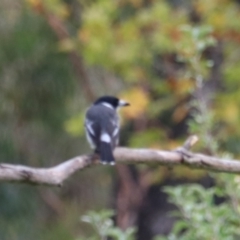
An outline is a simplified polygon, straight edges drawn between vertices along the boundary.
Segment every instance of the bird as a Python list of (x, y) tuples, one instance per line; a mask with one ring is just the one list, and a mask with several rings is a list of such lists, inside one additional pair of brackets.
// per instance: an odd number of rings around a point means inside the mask
[(119, 141), (120, 119), (118, 113), (118, 108), (128, 106), (131, 104), (125, 101), (113, 96), (103, 96), (99, 98), (87, 109), (85, 117), (85, 127), (86, 137), (91, 148), (95, 150), (93, 151), (100, 156), (100, 160), (102, 164), (106, 164), (115, 165), (115, 160), (113, 154), (114, 148), (118, 145)]

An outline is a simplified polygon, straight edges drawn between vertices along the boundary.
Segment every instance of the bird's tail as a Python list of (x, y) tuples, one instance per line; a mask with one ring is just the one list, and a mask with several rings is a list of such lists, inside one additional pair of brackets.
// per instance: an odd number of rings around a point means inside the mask
[(102, 164), (107, 164), (114, 165), (115, 163), (115, 159), (114, 159), (112, 147), (110, 143), (105, 142), (101, 141), (100, 144), (100, 157)]

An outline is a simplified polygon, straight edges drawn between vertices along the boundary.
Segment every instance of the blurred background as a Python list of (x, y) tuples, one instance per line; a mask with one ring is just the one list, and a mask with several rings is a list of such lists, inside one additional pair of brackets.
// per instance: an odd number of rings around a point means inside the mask
[[(236, 0), (180, 0), (25, 0), (0, 0), (0, 161), (15, 164), (22, 164), (37, 167), (50, 167), (77, 155), (91, 152), (85, 138), (83, 123), (85, 110), (97, 97), (107, 94), (120, 96), (131, 103), (131, 107), (122, 111), (122, 120), (121, 145), (140, 148), (173, 149), (181, 145), (190, 134), (197, 134), (201, 139), (194, 150), (207, 154), (230, 152), (235, 158), (240, 157), (240, 78), (240, 1)], [(176, 218), (168, 213), (177, 208), (168, 201), (167, 194), (162, 190), (164, 186), (175, 186), (186, 183), (198, 183), (205, 187), (215, 186), (216, 177), (205, 172), (181, 167), (169, 168), (153, 164), (129, 165), (116, 164), (116, 167), (99, 166), (79, 172), (66, 181), (63, 187), (59, 188), (18, 184), (0, 183), (0, 236), (1, 240), (40, 239), (45, 240), (88, 239), (93, 229), (82, 222), (79, 218), (89, 210), (114, 209), (116, 214), (114, 218), (115, 225), (124, 230), (135, 225), (137, 231), (135, 239), (148, 240), (159, 234), (165, 235), (170, 233)]]

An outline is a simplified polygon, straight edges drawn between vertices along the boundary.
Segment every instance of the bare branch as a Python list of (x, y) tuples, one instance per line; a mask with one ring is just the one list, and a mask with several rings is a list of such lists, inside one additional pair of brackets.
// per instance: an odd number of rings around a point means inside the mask
[(48, 168), (35, 168), (21, 165), (5, 164), (0, 164), (0, 181), (13, 182), (24, 182), (33, 184), (37, 184), (54, 185), (61, 186), (64, 180), (66, 179), (78, 170), (85, 168), (91, 164), (92, 164), (92, 156), (83, 155), (81, 156), (75, 157), (60, 164), (54, 167)]
[[(133, 149), (120, 147), (116, 149), (114, 153), (117, 163), (143, 163), (147, 164), (151, 163), (163, 165), (184, 165), (191, 168), (204, 169), (211, 171), (225, 172), (230, 173), (240, 173), (240, 161), (236, 160), (222, 159), (201, 154), (189, 152), (187, 149), (195, 143), (197, 139), (192, 137), (190, 137), (181, 148), (173, 151), (168, 151), (148, 149)], [(23, 182), (31, 184), (37, 184), (61, 186), (63, 182), (73, 174), (79, 170), (81, 170), (87, 167), (99, 164), (97, 160), (97, 156), (91, 155), (81, 155), (83, 156), (78, 156), (64, 162), (56, 166), (48, 168), (36, 168), (20, 165), (8, 164), (0, 163), (0, 182)]]

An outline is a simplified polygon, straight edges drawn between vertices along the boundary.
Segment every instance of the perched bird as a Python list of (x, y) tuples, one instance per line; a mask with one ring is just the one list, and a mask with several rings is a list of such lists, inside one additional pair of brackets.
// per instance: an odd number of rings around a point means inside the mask
[(114, 148), (118, 145), (119, 139), (119, 130), (120, 126), (119, 121), (119, 117), (117, 111), (119, 107), (127, 106), (131, 105), (127, 102), (112, 96), (104, 96), (97, 99), (90, 108), (86, 111), (85, 124), (86, 136), (91, 148), (95, 150), (95, 153), (99, 153), (102, 164), (108, 164), (115, 165), (115, 160), (113, 154)]

